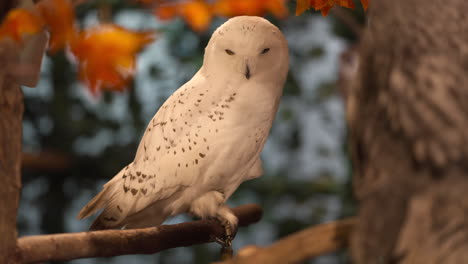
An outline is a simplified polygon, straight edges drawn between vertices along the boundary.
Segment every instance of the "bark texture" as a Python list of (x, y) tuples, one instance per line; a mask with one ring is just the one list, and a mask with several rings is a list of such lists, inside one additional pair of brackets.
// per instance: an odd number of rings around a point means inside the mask
[(352, 147), (354, 170), (354, 191), (360, 203), (358, 224), (352, 238), (352, 254), (356, 263), (446, 263), (464, 263), (468, 257), (468, 192), (468, 132), (468, 16), (468, 0), (435, 1), (415, 0), (373, 0), (369, 14), (369, 26), (364, 36), (361, 48), (360, 67), (356, 81), (348, 94), (347, 109)]
[(0, 45), (0, 179), (1, 183), (0, 188), (0, 263), (17, 263), (16, 246), (16, 240), (17, 236), (16, 229), (16, 220), (21, 184), (20, 172), (21, 160), (22, 125), (23, 103), (23, 97), (19, 85), (15, 83), (13, 79), (8, 76), (7, 65), (11, 55), (5, 46)]

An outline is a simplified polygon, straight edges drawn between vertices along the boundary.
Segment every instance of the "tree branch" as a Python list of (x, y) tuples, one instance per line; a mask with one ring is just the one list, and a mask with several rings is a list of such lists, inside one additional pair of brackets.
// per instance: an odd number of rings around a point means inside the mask
[[(18, 246), (20, 250), (23, 263), (30, 263), (46, 261), (63, 261), (80, 258), (99, 257), (107, 257), (130, 254), (153, 254), (166, 249), (189, 246), (203, 243), (212, 242), (214, 237), (223, 235), (224, 231), (220, 224), (214, 220), (200, 220), (191, 222), (172, 225), (165, 225), (154, 227), (141, 229), (119, 230), (108, 230), (65, 234), (45, 235), (23, 237), (18, 239)], [(259, 221), (262, 215), (262, 208), (254, 203), (233, 208), (235, 214), (239, 219), (239, 226), (246, 226)]]
[(271, 264), (278, 263), (296, 263), (334, 251), (347, 245), (350, 234), (356, 222), (356, 218), (348, 218), (346, 219), (311, 227), (286, 237), (265, 248), (257, 248), (250, 246), (240, 250), (239, 254), (233, 259), (223, 262), (217, 264), (227, 264), (250, 263), (260, 264), (263, 263)]
[(28, 153), (22, 152), (22, 169), (40, 170), (49, 171), (54, 171), (63, 170), (72, 167), (72, 161), (70, 157), (61, 153), (49, 151), (37, 153)]

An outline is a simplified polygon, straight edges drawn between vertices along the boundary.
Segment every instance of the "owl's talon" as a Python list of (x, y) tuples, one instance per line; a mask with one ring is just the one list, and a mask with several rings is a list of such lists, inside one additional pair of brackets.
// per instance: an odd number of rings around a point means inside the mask
[(217, 243), (223, 247), (232, 247), (232, 241), (234, 238), (233, 236), (229, 235), (225, 235), (222, 237), (214, 237), (213, 240)]
[(225, 234), (221, 237), (216, 237), (215, 236), (214, 241), (222, 246), (221, 251), (221, 259), (224, 260), (231, 258), (233, 253), (232, 246), (232, 242), (237, 232), (237, 226), (234, 226), (225, 219), (219, 217), (217, 218), (216, 218), (224, 228)]
[(233, 256), (233, 251), (231, 243), (231, 241), (229, 241), (229, 246), (222, 246), (221, 251), (221, 259), (222, 261), (231, 259)]
[(231, 259), (233, 255), (232, 242), (232, 241), (234, 237), (230, 235), (224, 235), (223, 238), (216, 237), (215, 240), (216, 242), (222, 246), (221, 249), (221, 260), (226, 260)]
[(217, 217), (218, 220), (224, 228), (224, 234), (222, 238), (216, 237), (215, 241), (222, 246), (221, 251), (221, 260), (226, 260), (231, 259), (233, 255), (232, 242), (237, 232), (237, 225), (231, 223), (225, 219), (221, 217)]
[(222, 262), (223, 261), (226, 260), (231, 259), (233, 255), (232, 243), (233, 237), (231, 236), (225, 235), (221, 238), (219, 237), (215, 237), (214, 236), (213, 241), (221, 245), (221, 253), (220, 253)]
[(224, 239), (218, 237), (214, 237), (212, 240), (218, 244), (222, 246), (224, 246), (225, 242)]

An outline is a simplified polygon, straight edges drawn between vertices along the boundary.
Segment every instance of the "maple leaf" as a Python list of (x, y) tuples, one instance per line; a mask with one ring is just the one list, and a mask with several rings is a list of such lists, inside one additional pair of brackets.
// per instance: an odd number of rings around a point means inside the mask
[(285, 0), (266, 0), (265, 2), (264, 0), (264, 5), (268, 11), (278, 18), (286, 18), (288, 15), (288, 7), (287, 9)]
[(78, 61), (79, 67), (79, 76), (87, 84), (90, 89), (92, 94), (96, 95), (98, 91), (105, 89), (109, 90), (122, 91), (127, 87), (129, 82), (135, 71), (135, 59), (136, 53), (142, 50), (146, 45), (154, 40), (154, 32), (134, 32), (112, 24), (103, 24), (88, 29), (80, 33), (70, 44), (71, 50)]
[(210, 25), (213, 15), (218, 15), (228, 17), (243, 15), (259, 16), (263, 16), (266, 12), (270, 12), (278, 18), (285, 18), (288, 14), (288, 10), (286, 6), (286, 0), (222, 0), (214, 1), (192, 0), (178, 3), (168, 3), (160, 5), (155, 11), (154, 14), (162, 20), (168, 20), (173, 18), (176, 16), (182, 16), (189, 26), (196, 31), (200, 32), (206, 30)]
[(362, 4), (364, 10), (366, 11), (368, 8), (369, 4), (369, 0), (361, 0), (361, 4)]
[(181, 13), (184, 18), (190, 26), (190, 27), (199, 32), (204, 31), (208, 28), (211, 22), (212, 16), (211, 12), (210, 7), (206, 2), (199, 0), (201, 1), (193, 1), (185, 3), (181, 7)]
[(9, 12), (4, 20), (0, 26), (0, 38), (8, 37), (12, 39), (17, 42), (21, 42), (21, 38), (23, 34), (33, 34), (37, 33), (42, 30), (44, 23), (40, 16), (37, 15), (33, 12), (26, 9), (20, 8), (15, 8)]
[(52, 53), (64, 48), (75, 36), (76, 38), (77, 31), (74, 25), (74, 9), (69, 0), (41, 0), (37, 5), (40, 12), (49, 29), (51, 36), (49, 47), (49, 51)]
[(297, 0), (296, 5), (296, 13), (295, 11), (296, 16), (300, 15), (301, 14), (310, 8), (310, 0)]
[(172, 19), (178, 15), (178, 7), (174, 5), (164, 5), (154, 9), (153, 13), (160, 19), (163, 20), (168, 20)]
[(214, 3), (213, 6), (214, 13), (222, 16), (231, 17), (241, 15), (261, 15), (263, 12), (262, 4), (262, 0), (258, 1), (246, 0), (219, 0)]
[(176, 16), (182, 16), (189, 26), (196, 31), (201, 32), (206, 30), (209, 26), (211, 22), (212, 18), (211, 6), (203, 0), (194, 0), (190, 1), (186, 1), (181, 3), (169, 4), (162, 5), (155, 9), (154, 14), (158, 17), (163, 20), (168, 20), (173, 18)]
[(267, 11), (280, 18), (287, 16), (288, 12), (286, 5), (285, 0), (220, 0), (213, 3), (213, 12), (219, 15), (229, 17), (237, 16), (242, 15), (263, 16)]
[[(336, 5), (348, 8), (354, 9), (355, 7), (353, 0), (297, 0), (296, 11), (296, 15), (299, 15), (311, 7), (313, 7), (317, 12), (317, 10), (321, 10), (322, 16), (327, 16), (331, 8), (335, 5)], [(366, 1), (368, 0), (364, 0), (362, 1)]]

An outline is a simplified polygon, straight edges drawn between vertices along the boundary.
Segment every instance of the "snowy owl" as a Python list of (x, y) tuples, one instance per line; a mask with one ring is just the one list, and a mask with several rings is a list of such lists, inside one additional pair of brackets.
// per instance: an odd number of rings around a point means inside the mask
[(226, 237), (232, 237), (237, 229), (238, 219), (225, 203), (242, 182), (258, 177), (263, 173), (260, 155), (275, 117), (288, 70), (288, 51), (286, 39), (277, 27), (261, 17), (241, 16), (232, 18), (218, 28), (213, 34), (205, 50), (203, 65), (190, 81), (182, 86), (169, 97), (149, 123), (140, 143), (134, 160), (103, 186), (102, 191), (89, 202), (79, 213), (78, 219), (87, 217), (99, 210), (104, 209), (91, 226), (91, 230), (115, 228), (139, 228), (160, 225), (166, 218), (183, 213), (187, 213), (202, 218), (217, 218), (226, 229)]

